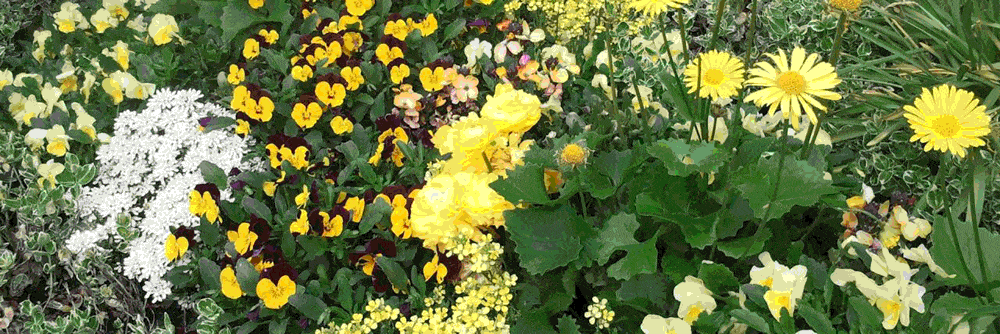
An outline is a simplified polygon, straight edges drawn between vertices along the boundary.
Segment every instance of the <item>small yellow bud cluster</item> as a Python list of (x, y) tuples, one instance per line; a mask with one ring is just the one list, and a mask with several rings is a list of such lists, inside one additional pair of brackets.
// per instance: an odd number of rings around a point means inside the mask
[(610, 322), (614, 319), (615, 312), (607, 310), (607, 299), (599, 299), (596, 295), (593, 299), (593, 304), (589, 305), (585, 317), (589, 319), (590, 324), (595, 325), (601, 329), (610, 327)]
[(352, 321), (338, 326), (325, 329), (317, 330), (317, 334), (322, 333), (350, 334), (359, 333), (370, 333), (379, 327), (380, 323), (387, 320), (395, 320), (399, 318), (400, 314), (399, 309), (393, 307), (385, 304), (383, 298), (369, 301), (365, 308), (369, 316), (367, 317), (361, 314), (356, 313), (352, 315)]

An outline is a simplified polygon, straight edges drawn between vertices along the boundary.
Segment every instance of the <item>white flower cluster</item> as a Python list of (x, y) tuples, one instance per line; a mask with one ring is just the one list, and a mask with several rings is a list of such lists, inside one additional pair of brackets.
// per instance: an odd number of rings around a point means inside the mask
[[(114, 134), (109, 144), (101, 146), (96, 153), (100, 171), (93, 185), (83, 189), (77, 201), (78, 213), (85, 221), (95, 224), (97, 228), (76, 232), (67, 242), (67, 248), (78, 255), (91, 250), (102, 253), (96, 243), (111, 238), (121, 241), (121, 236), (115, 232), (117, 217), (123, 214), (131, 217), (131, 226), (140, 232), (139, 237), (129, 243), (122, 268), (125, 275), (143, 282), (147, 297), (158, 303), (170, 294), (171, 284), (161, 278), (169, 268), (164, 253), (164, 242), (172, 227), (197, 225), (200, 219), (190, 214), (188, 207), (188, 194), (198, 183), (204, 183), (198, 167), (204, 161), (211, 162), (226, 172), (237, 166), (241, 171), (259, 171), (263, 169), (263, 160), (243, 161), (251, 141), (233, 135), (231, 131), (215, 131), (204, 133), (199, 130), (199, 120), (210, 116), (235, 117), (235, 113), (216, 105), (197, 102), (202, 95), (199, 91), (159, 89), (148, 99), (146, 109), (140, 112), (124, 111), (115, 119)], [(220, 189), (222, 200), (232, 199), (228, 186)]]

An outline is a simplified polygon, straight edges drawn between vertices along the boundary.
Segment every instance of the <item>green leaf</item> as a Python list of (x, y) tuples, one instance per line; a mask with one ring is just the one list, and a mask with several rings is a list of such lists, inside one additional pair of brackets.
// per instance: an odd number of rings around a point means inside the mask
[(579, 258), (582, 247), (580, 240), (581, 230), (590, 229), (579, 215), (569, 205), (562, 205), (555, 208), (544, 208), (538, 207), (520, 210), (509, 210), (504, 212), (506, 226), (511, 235), (511, 239), (516, 243), (516, 251), (520, 257), (520, 265), (533, 275), (539, 275), (558, 267), (564, 266)]
[(281, 318), (280, 320), (276, 319), (269, 321), (268, 332), (272, 334), (285, 334), (288, 324), (288, 318)]
[(413, 277), (412, 283), (418, 292), (422, 295), (426, 296), (426, 281), (422, 279), (422, 274), (420, 269), (417, 268), (420, 266), (415, 265), (411, 267), (410, 277)]
[(500, 178), (490, 184), (490, 187), (510, 202), (516, 204), (522, 201), (534, 204), (547, 204), (551, 202), (545, 190), (543, 176), (544, 172), (542, 167), (533, 163), (529, 163), (509, 171), (506, 179)]
[(235, 269), (236, 278), (243, 292), (247, 295), (252, 296), (256, 296), (255, 291), (260, 275), (255, 269), (253, 265), (249, 263), (246, 259), (242, 258), (237, 261)]
[(580, 334), (579, 327), (573, 317), (568, 315), (564, 315), (563, 317), (559, 318), (558, 323), (558, 327), (559, 333), (564, 334)]
[(510, 333), (551, 334), (555, 334), (557, 333), (548, 322), (548, 313), (538, 309), (524, 310), (520, 317), (510, 329)]
[(660, 261), (663, 267), (663, 273), (669, 276), (674, 281), (678, 282), (683, 281), (686, 276), (695, 274), (697, 270), (690, 260), (679, 255), (674, 252), (666, 252)]
[(709, 290), (719, 294), (723, 291), (732, 291), (738, 289), (740, 284), (730, 269), (723, 265), (714, 263), (712, 264), (702, 264), (699, 269), (698, 278), (702, 279)]
[(270, 49), (261, 48), (261, 55), (265, 58), (267, 62), (272, 68), (280, 73), (288, 73), (288, 68), (290, 64), (287, 58), (275, 51)]
[(383, 222), (387, 216), (391, 213), (393, 209), (391, 205), (382, 200), (376, 200), (371, 204), (366, 205), (364, 211), (361, 221), (359, 223), (359, 232), (363, 234), (368, 232), (378, 222)]
[(321, 299), (309, 294), (305, 292), (306, 288), (301, 285), (297, 285), (296, 294), (290, 297), (289, 298), (288, 303), (294, 307), (307, 317), (315, 321), (324, 313), (327, 308), (327, 306)]
[(220, 20), (223, 32), (222, 37), (222, 41), (228, 46), (234, 37), (239, 33), (245, 29), (255, 25), (266, 21), (266, 18), (260, 11), (252, 9), (247, 1), (235, 0), (229, 0), (227, 4), (223, 9), (223, 13)]
[(200, 274), (203, 282), (209, 290), (220, 290), (221, 283), (220, 278), (221, 269), (217, 264), (206, 258), (201, 258), (199, 261)]
[(204, 132), (209, 132), (220, 129), (223, 129), (229, 126), (236, 124), (235, 119), (227, 117), (213, 117), (205, 128)]
[(223, 313), (223, 309), (215, 303), (214, 299), (208, 298), (204, 298), (198, 301), (196, 308), (199, 314), (199, 318), (204, 318), (213, 320)]
[(857, 296), (849, 297), (849, 303), (850, 305), (848, 315), (848, 320), (850, 323), (852, 316), (856, 321), (859, 316), (863, 324), (871, 328), (880, 328), (882, 320), (880, 318), (882, 313), (869, 303), (865, 298)]
[[(793, 157), (785, 157), (784, 167), (779, 166), (778, 156), (760, 159), (756, 165), (746, 166), (737, 171), (733, 177), (733, 182), (735, 186), (750, 203), (750, 207), (754, 210), (756, 218), (768, 220), (780, 217), (791, 210), (792, 206), (811, 206), (819, 201), (820, 196), (837, 192), (831, 181), (823, 179), (825, 173), (811, 166), (805, 161), (797, 160)], [(777, 171), (782, 168), (780, 181), (775, 179)], [(774, 193), (777, 182), (777, 193), (773, 201), (771, 197)]]
[(801, 303), (797, 305), (798, 307), (796, 313), (804, 318), (811, 328), (819, 334), (835, 334), (836, 332), (832, 325), (832, 324), (827, 315), (822, 313), (806, 303)]
[(719, 250), (721, 251), (726, 255), (737, 259), (748, 256), (753, 256), (763, 251), (764, 245), (773, 235), (770, 229), (766, 227), (762, 227), (762, 231), (760, 231), (760, 236), (751, 236), (734, 240), (720, 241), (716, 244)]
[(466, 20), (463, 18), (457, 18), (444, 29), (443, 40), (447, 41), (451, 40), (456, 37), (461, 33), (464, 28), (466, 24)]
[(633, 236), (640, 226), (634, 214), (619, 213), (608, 220), (604, 225), (604, 227), (600, 232), (598, 239), (601, 245), (597, 255), (598, 265), (605, 265), (614, 251), (621, 249), (625, 246), (640, 244)]
[[(945, 216), (936, 216), (932, 217), (934, 229), (931, 236), (932, 244), (930, 251), (932, 258), (949, 274), (956, 274), (955, 278), (948, 279), (938, 277), (934, 278), (951, 285), (962, 284), (973, 285), (976, 290), (983, 292), (988, 291), (986, 287), (1000, 279), (1000, 248), (994, 246), (1000, 244), (1000, 235), (995, 234), (984, 228), (975, 227), (972, 223), (958, 220), (954, 215), (950, 219)], [(975, 242), (977, 232), (982, 243), (982, 247), (977, 247)], [(980, 267), (980, 255), (984, 264), (985, 268)]]
[(628, 252), (624, 258), (607, 268), (608, 276), (620, 280), (628, 279), (638, 274), (651, 273), (656, 272), (656, 263), (657, 259), (656, 240), (654, 238), (640, 244), (625, 246), (620, 248)]
[(199, 169), (204, 179), (208, 182), (215, 184), (218, 188), (223, 189), (228, 188), (226, 173), (222, 169), (218, 167), (214, 164), (208, 161), (204, 161), (199, 164)]
[(220, 239), (220, 227), (214, 223), (209, 222), (205, 219), (202, 219), (200, 225), (196, 228), (200, 231), (199, 235), (201, 239), (203, 244), (208, 245), (215, 245)]
[(668, 183), (656, 193), (645, 192), (638, 195), (635, 203), (637, 213), (646, 216), (656, 217), (675, 224), (681, 228), (685, 241), (694, 247), (701, 249), (713, 243), (716, 239), (714, 226), (721, 223), (723, 215), (721, 211), (705, 216), (699, 217), (694, 213), (690, 211), (689, 194), (684, 187), (682, 178), (672, 178), (681, 181)]
[(377, 258), (376, 261), (379, 266), (385, 273), (387, 277), (394, 287), (401, 289), (405, 289), (408, 284), (408, 279), (405, 272), (399, 264), (393, 260), (383, 256)]
[(757, 314), (745, 309), (734, 309), (730, 314), (740, 322), (746, 324), (750, 327), (760, 332), (765, 333), (770, 333), (770, 328), (768, 324), (764, 318)]
[[(696, 172), (700, 172), (704, 173), (717, 171), (719, 167), (729, 160), (731, 155), (729, 152), (722, 149), (713, 142), (696, 142), (689, 144), (680, 139), (671, 139), (667, 140), (660, 140), (646, 148), (649, 154), (663, 163), (670, 170), (669, 174), (684, 177)], [(685, 163), (686, 158), (690, 158), (689, 163)]]
[(668, 297), (673, 293), (667, 288), (668, 282), (663, 274), (642, 274), (634, 276), (628, 280), (622, 282), (621, 286), (616, 292), (616, 296), (620, 302), (631, 302), (639, 300), (645, 300), (650, 302), (657, 308), (661, 309), (665, 308), (668, 302)]
[(263, 203), (251, 197), (244, 197), (242, 204), (247, 212), (253, 214), (262, 219), (264, 219), (270, 222), (273, 220), (272, 214), (269, 208)]
[(197, 1), (199, 9), (198, 18), (204, 21), (210, 26), (221, 27), (222, 23), (221, 18), (223, 14), (223, 9), (226, 3), (222, 1)]

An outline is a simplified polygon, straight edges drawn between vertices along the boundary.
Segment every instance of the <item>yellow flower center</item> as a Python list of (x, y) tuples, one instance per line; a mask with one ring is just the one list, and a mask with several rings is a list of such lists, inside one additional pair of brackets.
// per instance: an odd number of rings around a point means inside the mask
[(954, 137), (960, 131), (961, 127), (958, 120), (955, 116), (946, 114), (937, 117), (931, 121), (931, 129), (936, 133), (943, 137), (950, 138)]
[(586, 153), (582, 147), (576, 144), (569, 144), (561, 151), (560, 158), (565, 162), (571, 164), (582, 164), (584, 161)]
[(806, 88), (806, 82), (804, 77), (796, 71), (789, 71), (781, 74), (777, 79), (778, 86), (789, 95), (797, 95), (803, 93)]
[(722, 83), (726, 79), (725, 75), (722, 71), (718, 69), (712, 68), (713, 69), (708, 69), (705, 73), (703, 78), (704, 82), (710, 85), (716, 86)]
[(697, 305), (691, 305), (693, 306), (689, 307), (688, 311), (684, 317), (683, 321), (684, 320), (689, 323), (692, 323), (697, 320), (699, 316), (704, 310), (705, 309), (703, 309)]
[(853, 11), (857, 10), (860, 6), (863, 0), (830, 0), (830, 5), (835, 8), (848, 11)]
[(899, 319), (901, 308), (901, 304), (891, 300), (881, 299), (876, 303), (879, 310), (883, 312), (885, 321), (895, 327), (895, 325)]

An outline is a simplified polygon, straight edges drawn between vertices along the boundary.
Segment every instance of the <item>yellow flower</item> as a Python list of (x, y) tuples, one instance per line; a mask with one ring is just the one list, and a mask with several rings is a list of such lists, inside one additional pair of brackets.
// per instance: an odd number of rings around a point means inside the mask
[(343, 78), (347, 81), (347, 89), (353, 91), (358, 89), (365, 81), (364, 77), (362, 76), (360, 67), (354, 66), (356, 67), (346, 67), (341, 69), (340, 73)]
[(228, 266), (220, 272), (220, 278), (221, 288), (223, 295), (231, 299), (236, 299), (240, 298), (244, 294), (236, 279), (235, 272), (231, 266)]
[(419, 75), (423, 89), (429, 92), (434, 92), (442, 89), (444, 85), (444, 68), (440, 67), (433, 70), (429, 68), (422, 68)]
[(124, 92), (120, 83), (116, 81), (113, 78), (109, 77), (103, 80), (101, 85), (103, 89), (108, 95), (112, 97), (113, 103), (117, 105), (124, 100)]
[(429, 262), (424, 265), (423, 270), (425, 281), (429, 281), (432, 277), (436, 277), (439, 284), (443, 283), (444, 279), (447, 275), (447, 267), (443, 264), (439, 263), (439, 257), (437, 253), (435, 253), (434, 258)]
[(263, 122), (271, 121), (274, 109), (274, 105), (271, 99), (267, 96), (262, 96), (258, 101), (248, 97), (245, 101), (248, 110), (245, 110), (246, 114), (251, 118)]
[(828, 108), (815, 99), (840, 100), (842, 95), (829, 90), (837, 86), (841, 81), (838, 77), (835, 69), (831, 64), (824, 62), (819, 62), (819, 55), (814, 53), (807, 56), (805, 50), (797, 46), (792, 52), (790, 62), (783, 50), (779, 50), (779, 55), (767, 54), (778, 67), (765, 62), (759, 62), (749, 72), (751, 78), (745, 82), (747, 86), (759, 86), (766, 87), (749, 94), (745, 99), (746, 103), (752, 101), (758, 106), (770, 104), (769, 115), (773, 115), (779, 106), (783, 117), (790, 120), (794, 130), (799, 131), (800, 118), (803, 111), (808, 115), (811, 124), (817, 124), (818, 120), (812, 108), (826, 111)]
[(264, 6), (265, 0), (248, 0), (249, 6), (254, 9), (258, 9)]
[(640, 326), (641, 330), (646, 334), (692, 334), (691, 326), (683, 320), (678, 318), (664, 318), (657, 315), (649, 314), (643, 320)]
[(119, 20), (112, 18), (111, 14), (107, 9), (102, 8), (99, 9), (91, 16), (90, 21), (93, 26), (98, 33), (103, 33), (106, 29), (117, 26)]
[(69, 147), (68, 138), (62, 126), (57, 124), (46, 132), (46, 139), (48, 142), (46, 149), (47, 153), (57, 156), (64, 156)]
[(301, 234), (305, 234), (309, 232), (310, 227), (306, 211), (300, 209), (300, 214), (298, 219), (290, 224), (289, 229), (291, 233)]
[(112, 58), (117, 62), (123, 71), (127, 71), (129, 68), (129, 56), (135, 52), (130, 51), (128, 44), (124, 43), (125, 42), (119, 40), (113, 47), (103, 50), (102, 54)]
[(392, 212), (390, 218), (392, 225), (391, 230), (396, 236), (404, 239), (409, 239), (412, 235), (412, 227), (410, 223), (408, 210), (404, 207), (395, 207)]
[(330, 83), (325, 81), (321, 81), (315, 86), (314, 92), (318, 99), (329, 107), (337, 107), (343, 104), (346, 94), (346, 90), (343, 84), (339, 83)]
[(228, 231), (227, 234), (229, 241), (234, 243), (235, 249), (240, 255), (245, 254), (257, 240), (258, 236), (257, 234), (249, 229), (249, 223), (244, 222), (240, 224), (237, 231)]
[[(689, 89), (688, 93), (693, 93), (698, 90), (698, 96), (703, 98), (708, 97), (714, 99), (734, 97), (742, 87), (744, 70), (742, 61), (728, 53), (712, 50), (702, 54), (685, 68), (684, 72), (686, 85)], [(700, 67), (700, 84), (699, 82), (699, 63)], [(700, 91), (696, 88), (700, 86)]]
[(419, 29), (423, 37), (429, 36), (431, 34), (435, 32), (438, 27), (438, 22), (435, 17), (433, 13), (431, 13), (426, 16), (424, 20), (418, 24), (416, 24), (415, 28)]
[(336, 215), (331, 218), (328, 213), (324, 212), (320, 212), (320, 214), (323, 218), (324, 231), (322, 235), (324, 237), (334, 237), (338, 236), (343, 232), (344, 226), (344, 217), (340, 215)]
[(313, 69), (308, 65), (294, 65), (291, 70), (291, 74), (293, 78), (299, 81), (305, 82), (306, 81), (313, 76)]
[(268, 181), (263, 183), (263, 190), (267, 196), (272, 197), (273, 197), (277, 186), (275, 182)]
[(227, 78), (228, 82), (233, 85), (238, 85), (245, 80), (245, 76), (246, 74), (244, 69), (235, 64), (231, 64), (229, 67), (229, 72)]
[(573, 167), (574, 168), (580, 166), (585, 165), (591, 152), (582, 141), (575, 143), (570, 143), (564, 146), (558, 153), (558, 161), (560, 165)]
[(242, 54), (245, 59), (250, 60), (256, 58), (260, 53), (260, 42), (253, 38), (249, 38), (245, 40), (242, 51)]
[(675, 299), (679, 301), (680, 305), (678, 311), (678, 316), (689, 324), (693, 324), (701, 314), (706, 311), (709, 315), (716, 308), (717, 304), (711, 294), (712, 294), (705, 286), (703, 281), (692, 276), (686, 276), (685, 281), (676, 285), (673, 291)]
[(249, 91), (246, 86), (241, 85), (234, 88), (233, 93), (233, 97), (231, 101), (230, 106), (232, 109), (246, 113), (248, 113), (249, 109), (249, 100), (253, 100), (250, 97)]
[(275, 284), (268, 278), (264, 278), (259, 281), (256, 287), (256, 292), (267, 308), (274, 309), (278, 309), (287, 304), (289, 297), (295, 294), (296, 288), (296, 284), (286, 275), (280, 278), (277, 284)]
[(807, 278), (807, 268), (801, 264), (778, 273), (773, 278), (773, 282), (769, 290), (764, 294), (764, 298), (772, 315), (780, 321), (781, 309), (786, 309), (790, 315), (793, 315), (797, 302), (802, 296)]
[(365, 203), (363, 198), (357, 197), (352, 197), (348, 199), (344, 205), (344, 208), (352, 212), (351, 220), (354, 222), (360, 222), (364, 212), (365, 207)]
[(348, 119), (342, 116), (337, 115), (333, 118), (330, 123), (331, 128), (335, 134), (340, 135), (344, 133), (353, 133), (353, 123)]
[(404, 20), (400, 19), (401, 20), (391, 21), (387, 22), (384, 29), (384, 35), (390, 35), (399, 40), (405, 40), (410, 31), (409, 27)]
[(300, 128), (308, 129), (313, 127), (322, 115), (322, 108), (315, 102), (311, 102), (306, 106), (301, 103), (296, 103), (294, 107), (291, 115), (293, 119)]
[(487, 97), (487, 101), (483, 106), (480, 114), (484, 121), (492, 122), (499, 132), (525, 132), (537, 123), (541, 115), (541, 104), (537, 96), (513, 88), (512, 84), (498, 84), (495, 89), (494, 95)]
[(657, 16), (667, 10), (669, 8), (667, 7), (676, 9), (689, 2), (689, 0), (631, 0), (627, 5), (627, 7), (643, 12), (647, 16), (653, 17)]
[(265, 38), (265, 40), (268, 44), (272, 44), (276, 43), (279, 38), (279, 35), (277, 31), (272, 29), (272, 30), (260, 29), (257, 34)]
[(236, 134), (245, 136), (249, 135), (251, 131), (249, 123), (246, 121), (241, 119), (237, 119), (236, 121), (237, 125), (234, 131), (235, 131)]
[(0, 90), (1, 90), (5, 87), (13, 82), (13, 74), (9, 69), (7, 70), (0, 71)]
[(346, 2), (348, 14), (349, 13), (354, 16), (361, 16), (365, 14), (369, 10), (374, 6), (374, 0), (347, 0)]
[(921, 95), (915, 100), (913, 105), (904, 106), (905, 115), (911, 128), (916, 133), (910, 138), (911, 142), (918, 140), (926, 144), (923, 150), (928, 151), (932, 149), (944, 152), (949, 152), (963, 158), (966, 153), (966, 148), (982, 146), (986, 144), (982, 138), (991, 133), (989, 117), (985, 113), (985, 106), (980, 105), (974, 94), (947, 84), (930, 89), (924, 88)]
[(148, 28), (148, 34), (152, 38), (155, 45), (162, 45), (171, 42), (174, 36), (177, 36), (177, 32), (179, 32), (179, 28), (173, 16), (162, 14), (157, 14), (153, 16)]
[(310, 191), (306, 185), (303, 185), (301, 193), (295, 196), (294, 200), (296, 205), (300, 208), (304, 206), (308, 200), (310, 195)]
[(76, 112), (77, 118), (76, 122), (70, 125), (73, 128), (78, 129), (84, 132), (93, 140), (97, 138), (96, 130), (92, 124), (97, 120), (89, 115), (82, 107), (78, 102), (73, 102), (71, 106), (74, 111)]
[(290, 162), (292, 166), (297, 169), (301, 169), (308, 166), (308, 161), (306, 158), (308, 152), (307, 148), (303, 146), (297, 147), (294, 152), (289, 148), (283, 146), (278, 152), (280, 155), (282, 160), (286, 160)]
[(169, 234), (166, 240), (165, 245), (165, 255), (168, 261), (173, 261), (180, 258), (185, 254), (188, 249), (189, 245), (189, 240), (185, 237), (177, 237), (173, 234)]
[(209, 222), (214, 222), (218, 220), (219, 210), (215, 201), (207, 191), (200, 194), (196, 190), (192, 190), (189, 194), (189, 211), (196, 216), (205, 216)]
[(836, 9), (852, 12), (857, 10), (861, 5), (863, 1), (861, 0), (830, 0), (829, 2), (830, 6)]
[(43, 186), (45, 181), (49, 181), (50, 185), (50, 188), (54, 188), (56, 184), (55, 177), (63, 172), (65, 168), (63, 164), (54, 162), (51, 158), (49, 161), (44, 164), (39, 164), (36, 170), (40, 177), (38, 181), (39, 186)]
[(403, 57), (403, 53), (400, 48), (395, 46), (390, 48), (387, 44), (379, 44), (375, 52), (377, 59), (385, 65), (387, 66), (391, 61)]
[(399, 84), (406, 78), (410, 75), (410, 70), (407, 64), (403, 63), (392, 67), (390, 71), (390, 77), (391, 81), (395, 84)]
[(547, 194), (552, 194), (558, 192), (560, 188), (564, 181), (562, 177), (562, 173), (557, 170), (550, 169), (546, 168), (544, 171), (544, 183), (546, 190)]
[(128, 18), (130, 12), (124, 7), (126, 0), (103, 0), (103, 8), (109, 11), (114, 18), (121, 22)]

